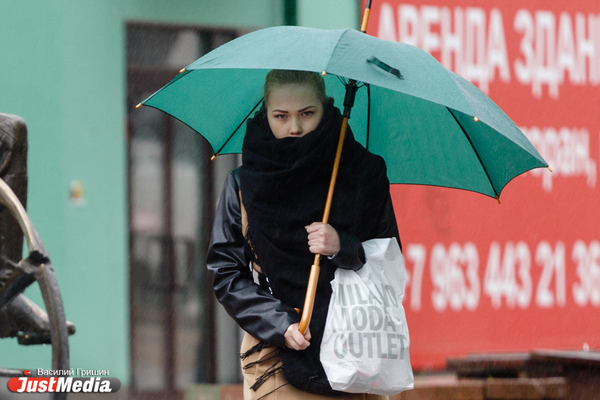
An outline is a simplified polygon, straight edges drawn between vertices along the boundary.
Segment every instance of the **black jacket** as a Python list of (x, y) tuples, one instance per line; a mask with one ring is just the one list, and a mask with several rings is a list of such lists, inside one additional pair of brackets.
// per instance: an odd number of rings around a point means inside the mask
[[(284, 334), (289, 325), (300, 321), (300, 316), (291, 306), (284, 304), (272, 295), (264, 275), (259, 276), (259, 284), (255, 283), (249, 264), (250, 258), (245, 252), (244, 237), (242, 233), (238, 170), (232, 170), (228, 176), (220, 200), (214, 222), (207, 263), (209, 270), (213, 272), (213, 285), (217, 299), (242, 329), (258, 339), (285, 348)], [(364, 264), (365, 260), (364, 250), (358, 238), (350, 233), (338, 232), (340, 239), (340, 252), (329, 260), (337, 267), (359, 270)], [(389, 195), (384, 219), (381, 224), (381, 233), (376, 237), (395, 237), (400, 241), (394, 213)]]

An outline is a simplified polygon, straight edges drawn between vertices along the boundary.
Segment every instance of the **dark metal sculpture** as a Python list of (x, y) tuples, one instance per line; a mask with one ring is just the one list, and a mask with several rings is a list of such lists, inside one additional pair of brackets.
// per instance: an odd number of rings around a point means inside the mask
[[(52, 368), (56, 370), (69, 370), (68, 335), (75, 332), (73, 324), (67, 323), (55, 274), (45, 247), (27, 214), (24, 207), (27, 196), (27, 174), (26, 165), (27, 143), (27, 131), (25, 123), (22, 119), (14, 115), (0, 114), (0, 338), (16, 337), (19, 343), (23, 345), (48, 343), (52, 345)], [(21, 293), (35, 281), (39, 283), (47, 313)], [(23, 376), (22, 371), (5, 369), (0, 369), (0, 376)], [(28, 247), (28, 256), (21, 260), (24, 236)], [(54, 399), (67, 398), (65, 393), (55, 393)]]
[[(27, 128), (24, 120), (14, 115), (0, 114), (0, 176), (10, 187), (22, 205), (26, 208), (28, 179), (27, 174)], [(0, 286), (6, 280), (12, 271), (13, 267), (22, 257), (23, 235), (16, 219), (8, 211), (2, 211), (5, 207), (0, 202)]]

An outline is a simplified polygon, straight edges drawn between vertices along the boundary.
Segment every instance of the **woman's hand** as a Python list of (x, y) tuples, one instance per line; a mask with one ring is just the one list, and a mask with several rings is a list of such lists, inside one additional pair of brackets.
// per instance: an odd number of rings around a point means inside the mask
[(288, 348), (296, 350), (303, 350), (307, 348), (310, 344), (311, 335), (308, 327), (303, 335), (299, 330), (299, 323), (294, 323), (288, 327), (284, 335), (285, 343)]
[(310, 252), (314, 254), (320, 254), (328, 256), (332, 256), (338, 253), (340, 249), (340, 241), (338, 233), (331, 225), (319, 222), (315, 222), (305, 227), (308, 233), (308, 243)]

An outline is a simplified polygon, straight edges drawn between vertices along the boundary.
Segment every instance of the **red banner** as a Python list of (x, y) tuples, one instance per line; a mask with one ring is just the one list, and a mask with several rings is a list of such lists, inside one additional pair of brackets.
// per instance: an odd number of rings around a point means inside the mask
[(405, 303), (411, 338), (411, 358), (414, 369), (443, 368), (447, 358), (476, 352), (521, 351), (544, 348), (567, 349), (600, 348), (600, 186), (598, 182), (600, 121), (600, 3), (596, 1), (516, 1), (491, 2), (482, 0), (407, 2), (397, 0), (375, 1), (373, 5), (368, 31), (372, 36), (414, 44), (429, 52), (445, 66), (472, 82), (495, 101), (523, 131), (554, 170), (536, 170), (515, 178), (500, 195), (501, 204), (481, 195), (450, 189), (397, 185), (392, 188), (395, 209), (402, 238), (408, 276)]

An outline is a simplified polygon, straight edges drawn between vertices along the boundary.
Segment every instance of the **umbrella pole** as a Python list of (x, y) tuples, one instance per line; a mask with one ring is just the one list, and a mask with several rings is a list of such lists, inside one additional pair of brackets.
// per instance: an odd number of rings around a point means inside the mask
[[(332, 200), (340, 162), (343, 145), (350, 116), (350, 112), (354, 104), (355, 96), (357, 89), (357, 80), (350, 79), (346, 86), (346, 90), (344, 102), (344, 111), (342, 124), (331, 178), (323, 217), (322, 223), (326, 224), (328, 223)], [(313, 265), (311, 267), (305, 300), (299, 325), (299, 331), (304, 334), (308, 328), (312, 315), (318, 280), (320, 272), (320, 254), (315, 254)], [(372, 1), (368, 0), (363, 17), (361, 25), (361, 32), (366, 33)]]
[[(355, 96), (357, 89), (357, 81), (351, 79), (346, 86), (346, 92), (344, 102), (344, 111), (342, 124), (331, 178), (323, 217), (322, 223), (326, 224), (328, 223), (332, 200), (340, 162), (343, 145), (350, 116), (350, 112), (354, 104)], [(299, 331), (304, 334), (308, 328), (312, 315), (318, 280), (320, 272), (320, 264), (321, 254), (315, 254), (313, 265), (311, 267), (305, 300), (299, 325)], [(371, 0), (368, 0), (363, 17), (361, 25), (361, 32), (366, 33), (371, 7)]]
[[(344, 113), (332, 172), (322, 223), (327, 224), (329, 219), (332, 201), (340, 163), (343, 146), (350, 116), (350, 111), (353, 106), (357, 89), (357, 82), (351, 79), (346, 86), (346, 92), (344, 102)], [(314, 261), (310, 272), (306, 295), (299, 327), (300, 333), (305, 333), (311, 319), (314, 306), (314, 302), (320, 270), (320, 264), (321, 254), (315, 254)]]

